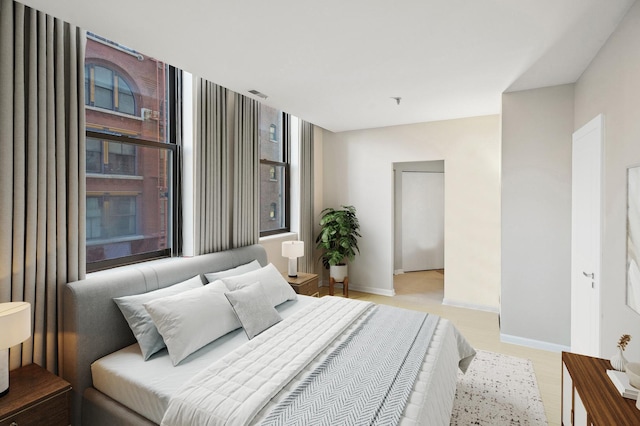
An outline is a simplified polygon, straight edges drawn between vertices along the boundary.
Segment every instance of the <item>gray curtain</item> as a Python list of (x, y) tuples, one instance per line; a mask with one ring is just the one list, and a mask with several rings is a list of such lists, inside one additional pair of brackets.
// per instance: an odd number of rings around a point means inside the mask
[(196, 173), (195, 180), (195, 189), (196, 193), (195, 202), (195, 255), (225, 250), (231, 247), (230, 225), (231, 217), (231, 175), (228, 123), (228, 90), (222, 87), (203, 79), (199, 79), (197, 94), (198, 109), (197, 116), (197, 134), (195, 142)]
[(9, 0), (0, 0), (0, 170), (2, 175), (0, 189), (0, 302), (26, 301), (32, 304), (32, 338), (10, 352), (10, 369), (34, 362), (53, 372), (57, 371), (59, 356), (62, 352), (58, 292), (63, 283), (85, 278), (85, 179), (84, 52), (85, 40), (83, 31), (50, 16)]
[(257, 243), (259, 239), (259, 120), (260, 103), (237, 93), (234, 95), (235, 101), (233, 144), (233, 194), (232, 247), (239, 247)]
[(257, 243), (259, 236), (259, 134), (258, 130), (259, 118), (259, 103), (246, 97), (204, 80), (200, 79), (198, 84), (197, 103), (197, 134), (195, 143), (196, 171), (195, 191), (197, 195), (195, 209), (195, 255), (204, 254)]
[(315, 239), (314, 230), (315, 219), (314, 216), (314, 125), (300, 119), (299, 133), (300, 153), (300, 230), (299, 239), (305, 243), (305, 250), (304, 257), (299, 259), (299, 270), (302, 272), (313, 273), (315, 270), (316, 260), (314, 256)]

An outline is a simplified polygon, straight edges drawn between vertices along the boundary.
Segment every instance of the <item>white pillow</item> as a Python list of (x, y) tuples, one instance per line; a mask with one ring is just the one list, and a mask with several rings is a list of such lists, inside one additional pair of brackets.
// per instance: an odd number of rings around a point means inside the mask
[(260, 264), (256, 259), (251, 262), (246, 264), (241, 265), (237, 267), (221, 271), (212, 272), (203, 274), (206, 279), (206, 282), (211, 282), (227, 277), (244, 274), (244, 273), (257, 270), (261, 268)]
[(144, 305), (163, 339), (167, 347), (170, 358), (174, 366), (192, 353), (211, 342), (241, 326), (232, 308), (224, 294), (229, 289), (220, 281), (215, 281), (208, 285), (172, 296), (154, 300)]
[(146, 360), (152, 355), (165, 347), (165, 344), (155, 325), (143, 305), (152, 300), (173, 295), (203, 286), (200, 276), (196, 276), (188, 280), (162, 289), (135, 295), (114, 298), (114, 300), (124, 316), (139, 344), (144, 360)]
[(231, 292), (259, 281), (262, 285), (266, 295), (272, 306), (276, 306), (288, 300), (293, 300), (297, 299), (297, 295), (291, 286), (287, 282), (272, 263), (258, 270), (245, 273), (237, 276), (222, 278), (222, 280)]
[(282, 319), (278, 312), (268, 301), (262, 285), (258, 282), (234, 291), (225, 294), (242, 325), (248, 338), (251, 339), (262, 332), (281, 321)]

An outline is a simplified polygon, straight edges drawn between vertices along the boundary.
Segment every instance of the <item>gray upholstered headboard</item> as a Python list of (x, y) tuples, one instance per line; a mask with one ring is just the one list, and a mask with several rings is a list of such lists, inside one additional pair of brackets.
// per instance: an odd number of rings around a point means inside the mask
[(247, 263), (256, 259), (264, 266), (268, 263), (265, 249), (258, 244), (231, 250), (188, 258), (171, 258), (90, 274), (86, 279), (66, 284), (62, 290), (63, 354), (61, 375), (73, 386), (72, 407), (72, 416), (73, 424), (78, 424), (80, 419), (82, 396), (85, 389), (92, 386), (90, 366), (94, 361), (108, 354), (135, 343), (135, 339), (128, 325), (112, 298), (143, 293), (172, 285), (202, 273), (224, 270)]

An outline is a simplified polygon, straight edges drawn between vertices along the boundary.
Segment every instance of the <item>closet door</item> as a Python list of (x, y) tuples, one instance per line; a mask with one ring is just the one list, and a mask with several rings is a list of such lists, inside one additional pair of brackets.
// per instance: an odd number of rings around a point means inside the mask
[(423, 270), (444, 269), (444, 173), (422, 172), (402, 172), (402, 269), (406, 272)]
[(573, 134), (572, 173), (572, 242), (571, 293), (571, 352), (593, 356), (600, 356), (600, 281), (601, 237), (601, 193), (603, 122), (601, 114)]

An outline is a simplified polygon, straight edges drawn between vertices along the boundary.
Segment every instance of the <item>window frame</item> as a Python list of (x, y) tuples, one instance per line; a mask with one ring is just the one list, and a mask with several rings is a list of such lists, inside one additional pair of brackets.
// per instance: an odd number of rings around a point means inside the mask
[[(182, 122), (181, 118), (182, 106), (182, 71), (168, 64), (168, 86), (167, 127), (166, 142), (159, 142), (125, 135), (102, 132), (87, 128), (85, 132), (86, 137), (130, 144), (136, 146), (149, 147), (168, 150), (172, 152), (172, 166), (169, 172), (171, 176), (170, 180), (171, 184), (172, 199), (170, 204), (171, 212), (164, 212), (171, 215), (170, 224), (171, 228), (169, 236), (171, 247), (160, 250), (93, 262), (86, 262), (86, 272), (93, 272), (150, 260), (181, 255), (182, 251), (182, 187), (181, 183), (182, 163)], [(85, 195), (85, 204), (87, 197), (92, 195)]]
[[(282, 153), (282, 161), (276, 161), (260, 158), (259, 167), (263, 165), (278, 167), (283, 167), (284, 189), (283, 194), (284, 200), (282, 208), (282, 212), (284, 215), (284, 226), (279, 228), (266, 230), (260, 229), (259, 236), (263, 237), (290, 232), (290, 218), (291, 214), (290, 205), (291, 186), (290, 171), (290, 143), (291, 139), (290, 130), (290, 117), (288, 113), (281, 111), (282, 117), (282, 142), (283, 146)], [(272, 142), (271, 131), (269, 131), (269, 140), (266, 142)], [(260, 198), (259, 207), (262, 211), (262, 199)]]

